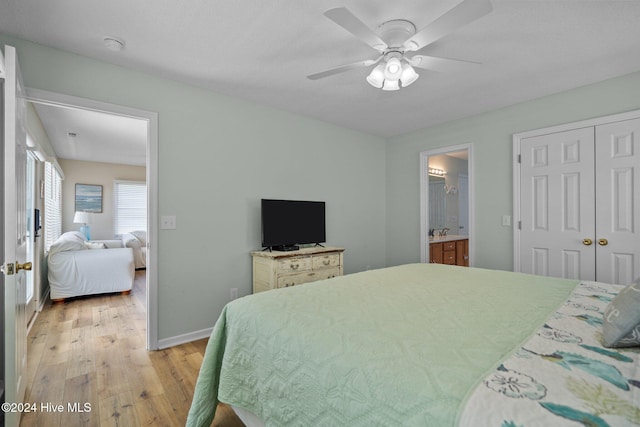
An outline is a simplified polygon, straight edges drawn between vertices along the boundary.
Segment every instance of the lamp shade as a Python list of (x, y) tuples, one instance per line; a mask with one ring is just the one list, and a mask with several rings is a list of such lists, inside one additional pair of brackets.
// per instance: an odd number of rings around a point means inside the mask
[(91, 214), (88, 212), (76, 211), (73, 220), (74, 223), (81, 223), (86, 224), (90, 222)]

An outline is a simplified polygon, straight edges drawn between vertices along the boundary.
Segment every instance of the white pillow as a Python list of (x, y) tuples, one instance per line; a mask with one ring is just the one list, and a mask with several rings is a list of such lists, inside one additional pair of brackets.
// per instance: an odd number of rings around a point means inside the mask
[(106, 249), (107, 247), (105, 243), (101, 242), (93, 242), (87, 241), (83, 243), (85, 245), (87, 249)]

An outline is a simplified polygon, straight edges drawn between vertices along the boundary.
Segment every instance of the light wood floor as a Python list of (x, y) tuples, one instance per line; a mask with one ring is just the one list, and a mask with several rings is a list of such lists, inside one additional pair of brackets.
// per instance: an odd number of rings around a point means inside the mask
[[(47, 304), (34, 323), (28, 337), (28, 373), (25, 403), (36, 404), (37, 412), (23, 414), (20, 427), (35, 426), (184, 426), (207, 341), (202, 340), (159, 351), (146, 352), (145, 283), (145, 271), (137, 271), (135, 285), (130, 295), (115, 294), (74, 299), (60, 304)], [(243, 427), (244, 425), (226, 405), (219, 405), (212, 427)], [(91, 405), (86, 412), (69, 411), (68, 405), (78, 404), (83, 409), (85, 403)], [(53, 405), (63, 405), (64, 411), (52, 412)], [(49, 412), (41, 410), (45, 403), (51, 403)]]

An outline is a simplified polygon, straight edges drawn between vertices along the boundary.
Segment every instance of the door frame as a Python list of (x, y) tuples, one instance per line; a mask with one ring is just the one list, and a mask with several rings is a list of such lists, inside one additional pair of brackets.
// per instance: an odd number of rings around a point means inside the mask
[(635, 110), (627, 112), (620, 113), (589, 119), (558, 125), (527, 131), (516, 133), (512, 135), (513, 157), (512, 156), (513, 168), (513, 265), (513, 271), (517, 272), (521, 272), (521, 253), (520, 249), (521, 239), (521, 194), (520, 190), (521, 186), (521, 143), (523, 139), (533, 137), (562, 132), (588, 127), (594, 127), (600, 125), (616, 122), (640, 118), (640, 110)]
[(150, 111), (78, 97), (26, 87), (27, 101), (66, 108), (76, 108), (144, 120), (147, 122), (147, 145), (146, 168), (147, 196), (147, 255), (146, 278), (146, 313), (147, 331), (146, 344), (147, 350), (158, 350), (158, 291), (157, 287), (158, 265), (158, 160), (158, 113)]
[(428, 232), (429, 228), (428, 215), (429, 186), (428, 179), (428, 165), (430, 156), (442, 155), (452, 152), (467, 150), (468, 156), (468, 198), (469, 240), (469, 255), (470, 261), (469, 266), (473, 266), (475, 260), (474, 251), (475, 253), (474, 236), (475, 231), (474, 210), (474, 204), (475, 182), (473, 144), (471, 143), (459, 144), (461, 145), (449, 146), (420, 152), (419, 158), (420, 163), (420, 254), (422, 263), (429, 263), (429, 247)]

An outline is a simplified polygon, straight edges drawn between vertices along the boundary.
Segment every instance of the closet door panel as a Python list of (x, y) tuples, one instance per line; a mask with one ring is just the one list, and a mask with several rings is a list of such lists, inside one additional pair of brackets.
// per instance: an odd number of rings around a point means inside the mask
[(584, 245), (584, 239), (594, 239), (594, 164), (594, 128), (590, 127), (528, 138), (521, 140), (521, 272), (550, 276), (595, 280), (595, 245)]
[(640, 118), (603, 125), (596, 127), (596, 240), (598, 244), (596, 266), (598, 281), (623, 284), (628, 284), (640, 275), (640, 233), (638, 229), (640, 218)]

